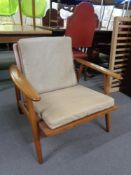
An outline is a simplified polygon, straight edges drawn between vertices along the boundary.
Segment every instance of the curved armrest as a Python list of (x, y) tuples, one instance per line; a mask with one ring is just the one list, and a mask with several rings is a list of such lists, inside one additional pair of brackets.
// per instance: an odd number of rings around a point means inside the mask
[(33, 101), (39, 101), (41, 99), (39, 95), (36, 91), (30, 84), (28, 81), (15, 65), (12, 65), (9, 70), (11, 77), (14, 83), (18, 89), (20, 89), (27, 97)]
[(124, 78), (122, 76), (111, 71), (107, 69), (95, 64), (88, 61), (86, 61), (82, 59), (78, 58), (74, 58), (75, 61), (87, 67), (91, 68), (104, 74), (105, 75), (110, 76), (119, 80), (122, 80)]

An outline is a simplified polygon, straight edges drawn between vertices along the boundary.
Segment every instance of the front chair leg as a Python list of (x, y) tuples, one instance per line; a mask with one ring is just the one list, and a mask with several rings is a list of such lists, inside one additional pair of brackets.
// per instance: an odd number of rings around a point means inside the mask
[(109, 132), (110, 132), (110, 113), (106, 113), (108, 114), (105, 114), (105, 118), (106, 126), (106, 131)]
[(29, 113), (29, 120), (31, 125), (33, 137), (36, 151), (37, 155), (38, 162), (41, 164), (42, 162), (43, 164), (42, 150), (40, 140), (40, 133), (37, 120), (36, 117), (36, 116), (33, 106), (32, 101), (27, 98), (27, 102)]
[[(36, 150), (37, 155), (37, 159), (40, 164), (44, 163), (43, 162), (42, 151), (40, 140), (40, 136), (38, 133), (37, 138), (34, 137), (34, 142)], [(34, 136), (34, 134), (32, 135)]]

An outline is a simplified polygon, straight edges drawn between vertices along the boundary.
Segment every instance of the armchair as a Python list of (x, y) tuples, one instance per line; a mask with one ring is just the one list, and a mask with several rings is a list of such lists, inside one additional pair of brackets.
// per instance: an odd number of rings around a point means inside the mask
[(109, 131), (110, 129), (110, 112), (116, 110), (114, 99), (108, 96), (108, 90), (109, 80), (108, 82), (110, 76), (118, 79), (122, 79), (122, 77), (110, 71), (83, 60), (76, 58), (75, 60), (83, 66), (87, 66), (103, 73), (105, 77), (105, 90), (105, 94), (103, 94), (90, 89), (78, 84), (75, 73), (74, 68), (73, 62), (72, 51), (71, 39), (68, 37), (43, 37), (37, 38), (23, 39), (19, 40), (17, 44), (14, 45), (14, 49), (17, 65), (12, 65), (10, 68), (10, 74), (15, 86), (17, 103), (20, 113), (24, 113), (27, 117), (30, 123), (32, 129), (32, 133), (36, 150), (38, 162), (41, 163), (43, 162), (41, 145), (40, 142), (40, 136), (43, 135), (47, 137), (63, 132), (68, 129), (72, 128), (82, 123), (88, 122), (96, 117), (105, 115), (106, 121), (106, 130)]

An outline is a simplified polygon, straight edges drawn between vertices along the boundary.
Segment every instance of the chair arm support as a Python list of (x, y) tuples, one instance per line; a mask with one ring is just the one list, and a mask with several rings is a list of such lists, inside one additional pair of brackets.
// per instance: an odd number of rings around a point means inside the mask
[(88, 61), (86, 61), (82, 59), (78, 58), (74, 58), (75, 61), (85, 66), (95, 70), (105, 75), (110, 76), (119, 80), (122, 80), (124, 78), (122, 76), (111, 71), (105, 68), (95, 64)]
[(19, 90), (20, 88), (20, 92), (21, 90), (30, 100), (35, 101), (40, 101), (40, 99), (41, 99), (39, 95), (36, 91), (31, 85), (21, 72), (19, 70), (16, 65), (12, 65), (9, 70), (11, 77), (14, 83)]

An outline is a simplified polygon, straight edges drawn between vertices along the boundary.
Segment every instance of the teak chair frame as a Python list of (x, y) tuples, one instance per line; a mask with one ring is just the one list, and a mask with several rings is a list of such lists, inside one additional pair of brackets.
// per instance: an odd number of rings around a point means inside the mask
[[(55, 135), (61, 133), (66, 130), (70, 129), (82, 123), (88, 122), (98, 117), (98, 116), (102, 116), (105, 115), (106, 127), (106, 131), (109, 132), (110, 130), (110, 113), (118, 108), (115, 105), (109, 108), (84, 117), (80, 119), (55, 129), (50, 129), (43, 120), (38, 117), (33, 106), (33, 102), (41, 101), (40, 100), (41, 98), (34, 88), (33, 88), (25, 77), (20, 69), (20, 61), (19, 64), (17, 59), (17, 67), (16, 65), (12, 65), (9, 70), (12, 79), (15, 85), (16, 98), (19, 111), (22, 115), (23, 112), (27, 117), (31, 125), (32, 133), (36, 150), (38, 162), (41, 163), (43, 162), (42, 151), (41, 145), (40, 142), (40, 136), (44, 135), (46, 137)], [(118, 79), (122, 79), (123, 78), (119, 75), (108, 70), (104, 68), (94, 64), (87, 61), (76, 58), (75, 61), (79, 63), (81, 65), (78, 74), (80, 75), (83, 66), (86, 66), (100, 72), (105, 75), (104, 76), (104, 93), (108, 95), (109, 93), (109, 89), (110, 85), (109, 84), (109, 80), (110, 76)]]

